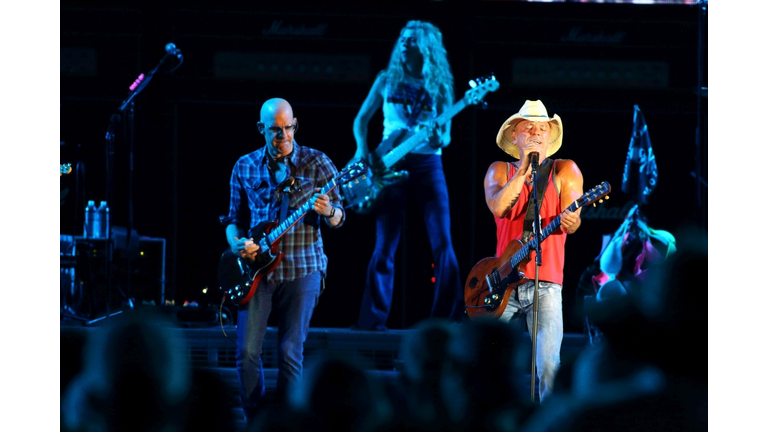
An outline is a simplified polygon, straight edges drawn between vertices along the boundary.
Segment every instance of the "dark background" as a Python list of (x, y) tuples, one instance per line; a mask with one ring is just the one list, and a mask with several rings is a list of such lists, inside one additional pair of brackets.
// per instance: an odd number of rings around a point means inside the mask
[[(578, 278), (600, 252), (603, 236), (617, 230), (631, 201), (619, 188), (633, 125), (633, 105), (638, 104), (646, 119), (659, 171), (659, 184), (644, 212), (652, 227), (674, 232), (685, 223), (707, 224), (707, 190), (691, 175), (698, 170), (707, 179), (707, 100), (695, 90), (707, 86), (706, 14), (697, 5), (655, 5), (503, 2), (408, 2), (409, 7), (395, 8), (392, 3), (311, 3), (279, 2), (248, 7), (211, 3), (174, 4), (114, 2), (96, 7), (91, 2), (61, 2), (61, 163), (72, 163), (76, 171), (60, 178), (63, 195), (60, 216), (60, 233), (82, 235), (84, 199), (103, 200), (110, 193), (111, 225), (134, 228), (141, 236), (167, 239), (165, 301), (218, 304), (218, 296), (202, 289), (217, 287), (216, 270), (220, 255), (228, 246), (217, 216), (227, 214), (230, 171), (238, 157), (264, 145), (255, 128), (261, 103), (271, 97), (283, 97), (291, 103), (300, 124), (296, 142), (322, 150), (341, 169), (356, 151), (351, 124), (378, 71), (385, 67), (400, 29), (411, 19), (429, 20), (441, 29), (455, 81), (456, 100), (462, 97), (470, 79), (495, 74), (501, 89), (486, 96), (487, 108), (469, 107), (454, 117), (451, 146), (444, 150), (443, 160), (450, 198), (453, 240), (463, 280), (477, 261), (495, 253), (495, 224), (485, 204), (482, 186), (487, 167), (495, 160), (512, 160), (494, 144), (499, 126), (528, 99), (544, 101), (550, 115), (559, 114), (564, 124), (564, 144), (555, 157), (575, 160), (583, 172), (585, 190), (607, 180), (614, 189), (608, 201), (584, 212), (582, 227), (567, 241), (564, 289), (566, 331), (581, 332)], [(327, 286), (313, 317), (314, 327), (347, 327), (355, 322), (375, 234), (373, 216), (350, 213), (342, 230), (322, 230), (329, 262)], [(431, 303), (431, 256), (422, 220), (411, 216), (397, 256), (394, 306), (387, 326), (404, 329), (427, 316)], [(124, 120), (116, 129), (112, 172), (108, 176), (106, 134), (110, 118), (128, 96), (128, 85), (157, 66), (169, 41), (182, 50), (185, 62), (171, 72), (177, 61), (168, 58), (146, 88), (136, 97), (132, 129)], [(160, 290), (156, 274), (161, 258), (155, 249), (148, 248), (146, 256), (131, 263), (132, 279), (110, 300), (119, 303), (124, 295), (142, 300), (156, 299)], [(374, 147), (381, 134), (381, 112), (370, 122), (369, 143)], [(702, 128), (697, 162), (697, 127)], [(91, 305), (88, 313), (97, 313), (102, 304)], [(117, 260), (115, 274), (125, 271)]]

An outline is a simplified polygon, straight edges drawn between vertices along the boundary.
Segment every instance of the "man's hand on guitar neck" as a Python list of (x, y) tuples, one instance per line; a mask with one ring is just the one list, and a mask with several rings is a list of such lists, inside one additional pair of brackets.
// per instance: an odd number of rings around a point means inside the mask
[(234, 237), (235, 243), (232, 249), (235, 254), (241, 257), (249, 263), (255, 262), (260, 247), (254, 242), (252, 238), (242, 238)]
[(571, 234), (575, 232), (579, 227), (581, 223), (581, 219), (578, 213), (566, 209), (565, 211), (560, 214), (560, 219), (561, 223), (560, 227), (561, 231), (567, 234)]

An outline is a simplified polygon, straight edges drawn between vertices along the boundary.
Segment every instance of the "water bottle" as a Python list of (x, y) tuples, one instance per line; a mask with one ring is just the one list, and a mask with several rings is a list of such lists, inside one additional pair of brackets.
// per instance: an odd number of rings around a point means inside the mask
[(98, 237), (99, 231), (100, 221), (97, 220), (98, 216), (98, 210), (95, 205), (95, 201), (89, 200), (85, 209), (84, 232), (84, 237), (89, 238), (93, 238)]
[(99, 206), (97, 210), (98, 216), (97, 218), (100, 222), (99, 226), (98, 237), (103, 238), (107, 238), (109, 231), (109, 209), (106, 201), (101, 201)]

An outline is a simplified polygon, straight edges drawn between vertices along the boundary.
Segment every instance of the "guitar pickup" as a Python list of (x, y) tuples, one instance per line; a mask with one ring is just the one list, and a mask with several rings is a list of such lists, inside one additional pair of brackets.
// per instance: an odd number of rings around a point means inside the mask
[(487, 284), (488, 284), (489, 292), (493, 293), (495, 289), (499, 287), (500, 283), (500, 279), (498, 271), (498, 268), (494, 268), (491, 273), (485, 276)]

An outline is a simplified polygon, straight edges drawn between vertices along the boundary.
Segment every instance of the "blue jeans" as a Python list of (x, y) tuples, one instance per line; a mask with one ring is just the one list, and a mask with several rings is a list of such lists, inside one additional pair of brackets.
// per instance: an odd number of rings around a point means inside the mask
[[(536, 334), (536, 368), (539, 381), (539, 398), (542, 402), (553, 388), (555, 376), (560, 365), (560, 350), (563, 338), (562, 291), (562, 286), (558, 284), (540, 281), (537, 323), (538, 330)], [(533, 326), (534, 281), (529, 281), (516, 289), (517, 295), (510, 296), (507, 306), (500, 319), (523, 329), (526, 324), (530, 330)], [(524, 315), (526, 322), (521, 322)]]
[(391, 309), (394, 283), (394, 261), (404, 222), (404, 210), (411, 194), (415, 194), (418, 210), (426, 225), (434, 262), (435, 291), (430, 316), (460, 320), (464, 312), (464, 299), (457, 261), (451, 241), (448, 193), (440, 155), (407, 154), (396, 170), (404, 169), (409, 171), (409, 178), (401, 183), (387, 188), (376, 209), (376, 242), (374, 251), (368, 266), (366, 283), (357, 325), (363, 329), (384, 329)]
[(240, 387), (240, 397), (244, 412), (250, 420), (255, 416), (258, 404), (265, 392), (265, 382), (261, 357), (263, 344), (267, 329), (267, 320), (272, 309), (277, 315), (278, 368), (277, 389), (277, 397), (284, 397), (287, 387), (301, 379), (303, 364), (303, 346), (308, 334), (310, 320), (320, 292), (321, 277), (320, 273), (313, 273), (308, 276), (291, 281), (278, 284), (267, 283), (264, 277), (260, 282), (254, 295), (246, 305), (239, 307), (238, 315), (236, 361)]

